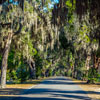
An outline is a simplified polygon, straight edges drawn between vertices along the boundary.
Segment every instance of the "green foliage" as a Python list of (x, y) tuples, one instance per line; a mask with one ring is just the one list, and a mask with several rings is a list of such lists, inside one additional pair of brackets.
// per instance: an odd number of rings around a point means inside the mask
[(70, 69), (69, 71), (68, 69), (67, 76), (71, 77), (72, 75), (72, 70)]
[(100, 57), (100, 47), (99, 47), (96, 53), (96, 56), (99, 57)]
[(11, 80), (10, 73), (8, 69), (7, 71), (7, 75), (6, 80)]
[(28, 79), (29, 75), (29, 70), (27, 68), (27, 64), (24, 63), (23, 56), (21, 56), (21, 59), (19, 61), (17, 71), (16, 69), (18, 80), (21, 82), (23, 82)]
[(22, 82), (21, 83), (28, 79), (29, 77), (29, 72), (24, 69), (26, 68), (22, 67), (18, 69), (17, 72), (18, 81)]
[(52, 73), (53, 71), (51, 68), (48, 73), (49, 76), (52, 76), (54, 74)]
[(34, 57), (35, 58), (36, 68), (36, 76), (37, 78), (42, 76), (42, 70), (43, 64), (43, 60), (40, 55), (40, 54), (37, 53)]
[(83, 40), (87, 43), (91, 42), (90, 41), (90, 39), (87, 35), (90, 31), (88, 26), (84, 24), (83, 25), (79, 30), (81, 40)]
[(92, 68), (89, 69), (88, 75), (88, 79), (90, 82), (88, 83), (94, 83), (96, 80), (97, 82), (98, 74), (96, 69), (92, 67)]
[(10, 73), (10, 78), (13, 80), (18, 80), (17, 74), (16, 70), (14, 70), (10, 71), (9, 75)]
[(12, 49), (9, 54), (8, 61), (8, 69), (12, 70), (15, 69), (16, 65), (15, 64), (15, 56), (14, 58), (15, 54), (14, 49)]

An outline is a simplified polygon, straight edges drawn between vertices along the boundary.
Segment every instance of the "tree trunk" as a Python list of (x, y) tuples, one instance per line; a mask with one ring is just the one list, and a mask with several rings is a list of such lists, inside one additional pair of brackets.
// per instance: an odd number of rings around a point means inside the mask
[(74, 66), (72, 66), (72, 78), (76, 78), (74, 76)]
[(100, 62), (98, 68), (98, 72), (100, 75)]
[(9, 32), (8, 36), (5, 46), (2, 58), (2, 62), (1, 71), (1, 88), (5, 88), (6, 84), (6, 78), (7, 66), (8, 56), (9, 52), (12, 39), (12, 35), (14, 34), (10, 33)]
[(30, 70), (30, 75), (32, 79), (35, 79), (36, 77), (36, 70), (35, 65), (35, 61), (34, 61), (31, 59), (30, 58), (28, 62)]

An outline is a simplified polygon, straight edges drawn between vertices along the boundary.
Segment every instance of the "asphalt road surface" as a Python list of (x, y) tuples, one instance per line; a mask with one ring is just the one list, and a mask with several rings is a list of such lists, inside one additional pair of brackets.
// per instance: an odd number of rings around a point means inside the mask
[(15, 99), (13, 100), (91, 100), (87, 95), (85, 91), (84, 91), (76, 84), (71, 80), (67, 78), (63, 77), (54, 77), (56, 78), (51, 78), (46, 80), (42, 82), (38, 85), (33, 88), (30, 89), (22, 95), (21, 95)]

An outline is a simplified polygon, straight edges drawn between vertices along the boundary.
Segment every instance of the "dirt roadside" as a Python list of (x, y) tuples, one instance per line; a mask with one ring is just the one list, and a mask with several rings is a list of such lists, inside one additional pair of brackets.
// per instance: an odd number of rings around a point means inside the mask
[(6, 88), (4, 89), (0, 89), (0, 100), (11, 100), (16, 97), (18, 97), (18, 95), (22, 93), (28, 89), (35, 86), (41, 82), (42, 81), (44, 80), (42, 79), (38, 79), (40, 80), (29, 80), (25, 82), (22, 84), (7, 84)]
[(86, 90), (87, 95), (94, 100), (100, 100), (100, 83), (94, 84), (87, 84), (86, 81), (82, 81), (70, 78), (74, 81), (74, 82), (80, 86), (85, 92)]

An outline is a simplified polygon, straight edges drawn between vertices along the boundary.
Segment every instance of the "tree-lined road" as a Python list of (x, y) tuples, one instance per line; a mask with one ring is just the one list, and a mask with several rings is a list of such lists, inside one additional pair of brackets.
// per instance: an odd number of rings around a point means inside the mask
[(19, 97), (18, 97), (15, 99), (13, 100), (91, 100), (87, 95), (85, 91), (84, 91), (76, 84), (71, 80), (67, 78), (63, 77), (58, 77), (54, 78), (51, 78), (46, 80), (42, 82), (38, 85), (33, 88), (30, 89), (25, 93)]

